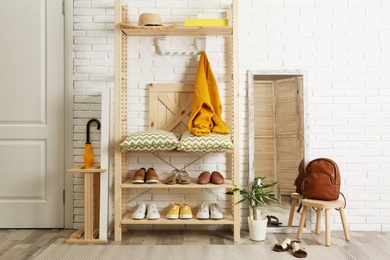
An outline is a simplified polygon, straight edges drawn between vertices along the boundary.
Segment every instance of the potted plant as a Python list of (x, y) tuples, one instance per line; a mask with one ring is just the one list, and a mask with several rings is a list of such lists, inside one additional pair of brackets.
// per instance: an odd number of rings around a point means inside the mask
[(279, 200), (272, 195), (273, 191), (272, 189), (278, 182), (274, 182), (269, 184), (263, 184), (263, 180), (267, 177), (256, 177), (253, 183), (249, 190), (243, 189), (235, 188), (225, 193), (228, 195), (233, 195), (238, 190), (243, 198), (237, 203), (248, 203), (252, 210), (252, 216), (248, 217), (248, 222), (250, 235), (250, 239), (260, 241), (265, 239), (265, 235), (267, 224), (267, 218), (265, 217), (258, 216), (258, 212), (257, 208), (259, 204), (263, 205), (267, 205), (266, 200), (277, 202)]

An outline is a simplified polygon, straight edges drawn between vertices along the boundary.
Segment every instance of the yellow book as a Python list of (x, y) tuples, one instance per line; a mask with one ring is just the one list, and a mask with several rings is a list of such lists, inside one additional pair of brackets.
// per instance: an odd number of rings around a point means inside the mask
[(228, 19), (212, 19), (196, 18), (187, 18), (185, 19), (184, 20), (184, 26), (228, 26)]

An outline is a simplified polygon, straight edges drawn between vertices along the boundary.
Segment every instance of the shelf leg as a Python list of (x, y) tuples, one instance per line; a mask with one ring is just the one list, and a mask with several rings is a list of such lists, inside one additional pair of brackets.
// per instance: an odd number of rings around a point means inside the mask
[(86, 240), (92, 240), (93, 238), (93, 185), (93, 173), (85, 173), (84, 176), (84, 236)]
[(95, 174), (93, 177), (93, 200), (94, 204), (93, 209), (93, 227), (99, 229), (100, 217), (100, 183), (101, 175), (99, 174)]

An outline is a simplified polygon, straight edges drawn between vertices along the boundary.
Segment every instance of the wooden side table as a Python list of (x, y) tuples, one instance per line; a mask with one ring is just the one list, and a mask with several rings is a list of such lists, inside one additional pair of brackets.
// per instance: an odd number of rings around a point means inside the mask
[(89, 168), (85, 168), (85, 165), (79, 165), (67, 170), (68, 173), (84, 173), (84, 229), (80, 229), (74, 232), (66, 242), (69, 243), (87, 244), (88, 243), (107, 243), (106, 239), (102, 240), (97, 238), (99, 234), (99, 227), (100, 195), (100, 174), (107, 171), (106, 169), (100, 169), (100, 165), (96, 164)]

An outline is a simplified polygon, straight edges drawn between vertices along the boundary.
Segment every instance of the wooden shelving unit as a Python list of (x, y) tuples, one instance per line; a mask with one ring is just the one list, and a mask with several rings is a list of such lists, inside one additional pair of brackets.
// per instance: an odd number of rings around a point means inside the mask
[[(223, 219), (217, 220), (199, 220), (195, 218), (186, 220), (179, 219), (175, 220), (166, 219), (164, 213), (160, 212), (161, 218), (157, 220), (133, 220), (130, 212), (127, 212), (127, 189), (174, 189), (178, 188), (183, 189), (224, 189), (228, 190), (234, 187), (239, 187), (240, 175), (239, 146), (239, 105), (238, 52), (237, 48), (238, 44), (237, 40), (238, 30), (238, 0), (232, 0), (233, 26), (209, 27), (196, 26), (192, 27), (178, 26), (169, 26), (158, 28), (139, 28), (126, 24), (127, 20), (127, 8), (122, 6), (121, 0), (115, 0), (115, 105), (115, 220), (114, 228), (116, 241), (121, 241), (122, 237), (122, 231), (127, 230), (127, 225), (157, 225), (161, 224), (166, 225), (176, 225), (180, 224), (197, 225), (232, 225), (234, 237), (234, 241), (240, 241), (240, 222), (239, 193), (237, 192), (232, 198), (232, 210), (231, 214), (225, 214)], [(224, 184), (220, 185), (211, 184), (201, 185), (194, 182), (187, 185), (167, 185), (162, 183), (154, 184), (133, 184), (128, 180), (127, 165), (127, 153), (120, 150), (119, 144), (127, 135), (127, 52), (127, 38), (134, 36), (140, 37), (145, 36), (153, 36), (157, 37), (166, 36), (216, 36), (231, 37), (232, 43), (232, 100), (232, 124), (231, 128), (233, 136), (234, 150), (226, 152), (232, 157), (232, 171), (231, 178), (226, 179)]]

